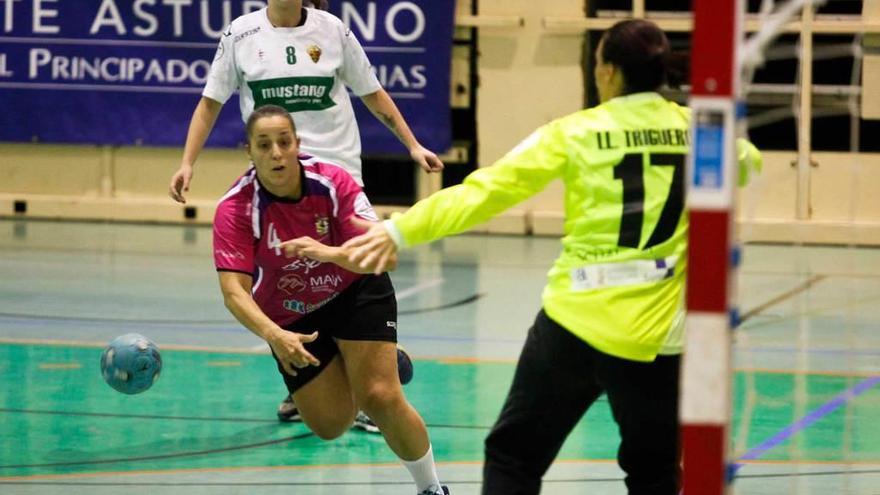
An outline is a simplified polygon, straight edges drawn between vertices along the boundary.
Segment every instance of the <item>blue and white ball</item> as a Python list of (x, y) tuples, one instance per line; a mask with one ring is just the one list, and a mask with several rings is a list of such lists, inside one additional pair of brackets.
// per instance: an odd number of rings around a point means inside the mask
[(118, 337), (112, 340), (101, 356), (101, 369), (104, 380), (114, 389), (125, 394), (137, 394), (145, 391), (151, 387), (159, 378), (162, 366), (162, 360), (157, 346), (151, 341), (142, 335), (134, 333), (130, 333)]

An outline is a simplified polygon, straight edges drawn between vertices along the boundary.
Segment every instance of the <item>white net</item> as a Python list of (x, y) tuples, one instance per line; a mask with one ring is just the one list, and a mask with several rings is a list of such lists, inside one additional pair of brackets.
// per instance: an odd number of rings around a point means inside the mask
[(746, 249), (738, 280), (738, 302), (744, 321), (735, 334), (735, 413), (731, 433), (732, 459), (742, 463), (735, 486), (737, 493), (874, 493), (880, 464), (880, 431), (872, 418), (878, 413), (880, 339), (870, 305), (880, 300), (880, 255), (877, 235), (880, 207), (871, 191), (880, 181), (880, 165), (872, 132), (876, 124), (865, 118), (863, 100), (877, 90), (873, 79), (866, 77), (872, 37), (868, 11), (870, 2), (760, 2), (747, 25), (756, 30), (741, 46), (743, 97), (749, 104), (748, 117), (740, 129), (764, 151), (764, 172), (739, 194), (739, 240)]

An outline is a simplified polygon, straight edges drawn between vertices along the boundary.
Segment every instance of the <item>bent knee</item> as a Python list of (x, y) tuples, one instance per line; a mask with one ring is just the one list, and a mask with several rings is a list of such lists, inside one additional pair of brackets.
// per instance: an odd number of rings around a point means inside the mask
[(357, 394), (357, 400), (359, 407), (368, 412), (373, 411), (396, 407), (405, 402), (405, 400), (399, 385), (376, 383), (370, 385), (364, 390)]
[(318, 424), (320, 425), (307, 425), (314, 434), (321, 439), (326, 441), (329, 440), (333, 440), (341, 436), (349, 429), (352, 423), (349, 423), (343, 426), (337, 425)]
[(306, 411), (300, 410), (303, 421), (310, 430), (317, 436), (323, 440), (332, 440), (341, 436), (352, 426), (356, 415), (356, 411), (353, 404), (346, 406), (341, 406), (331, 409), (323, 409), (320, 411)]
[(311, 421), (307, 418), (303, 416), (303, 421), (316, 436), (323, 440), (333, 440), (343, 435), (352, 426), (355, 415), (353, 412), (351, 415), (345, 415), (341, 416), (337, 415), (333, 417), (325, 417)]

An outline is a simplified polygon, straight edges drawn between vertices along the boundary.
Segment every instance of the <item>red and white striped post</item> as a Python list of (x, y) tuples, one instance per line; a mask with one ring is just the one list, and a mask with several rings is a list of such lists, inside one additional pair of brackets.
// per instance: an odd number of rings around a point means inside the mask
[(688, 159), (688, 199), (690, 226), (688, 260), (686, 340), (682, 374), (681, 420), (684, 471), (683, 489), (684, 495), (722, 495), (727, 488), (728, 431), (731, 413), (731, 300), (733, 289), (732, 245), (736, 155), (735, 146), (736, 98), (739, 93), (739, 71), (737, 64), (743, 8), (742, 0), (695, 0), (691, 68), (692, 92), (689, 105), (693, 112), (691, 127), (692, 149)]

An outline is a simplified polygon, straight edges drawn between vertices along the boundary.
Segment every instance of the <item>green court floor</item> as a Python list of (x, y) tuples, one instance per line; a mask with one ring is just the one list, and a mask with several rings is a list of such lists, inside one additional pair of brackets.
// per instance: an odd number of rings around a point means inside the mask
[[(320, 441), (299, 424), (279, 424), (274, 418), (274, 409), (283, 392), (271, 357), (264, 354), (163, 350), (164, 366), (161, 378), (151, 390), (133, 397), (115, 392), (101, 380), (98, 365), (101, 348), (52, 345), (0, 344), (0, 477), (11, 477), (53, 474), (237, 467), (396, 463), (395, 458), (380, 436), (354, 431), (333, 442)], [(409, 399), (422, 413), (429, 427), (437, 460), (449, 462), (481, 462), (482, 442), (500, 407), (513, 372), (513, 363), (417, 360), (415, 381), (405, 389)], [(750, 371), (736, 373), (733, 440), (742, 454), (817, 407), (861, 381), (863, 377)], [(880, 387), (865, 393), (768, 451), (761, 460), (812, 462), (880, 462)], [(606, 402), (600, 399), (570, 437), (558, 459), (615, 459), (618, 436)]]
[[(223, 306), (211, 257), (211, 230), (204, 227), (0, 220), (0, 494), (252, 495), (413, 495), (412, 480), (379, 436), (353, 431), (330, 443), (318, 440), (301, 425), (277, 423), (274, 410), (285, 391), (264, 342), (240, 326)], [(734, 484), (736, 495), (823, 494), (880, 495), (880, 320), (874, 310), (880, 302), (880, 248), (746, 245), (737, 284), (737, 300), (745, 321), (734, 333), (735, 390), (730, 438), (734, 461), (742, 462)], [(547, 271), (560, 249), (558, 238), (463, 235), (404, 252), (392, 277), (397, 291), (400, 341), (416, 359), (416, 378), (404, 390), (428, 423), (441, 478), (455, 495), (479, 494), (483, 441), (500, 408), (529, 325), (538, 309)], [(620, 495), (627, 492), (615, 460), (618, 437), (606, 403), (600, 400), (575, 430), (547, 475), (542, 493), (556, 495)], [(152, 389), (139, 396), (121, 395), (102, 382), (98, 360), (104, 343), (127, 332), (144, 333), (161, 347), (164, 360), (163, 376)]]

